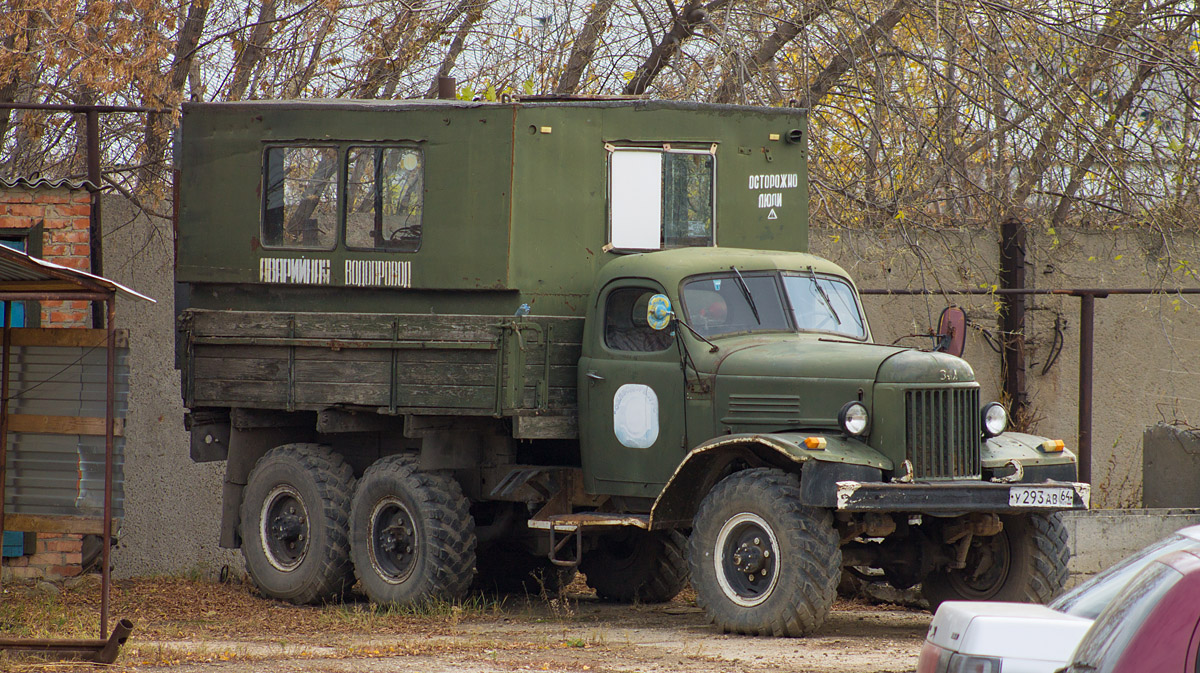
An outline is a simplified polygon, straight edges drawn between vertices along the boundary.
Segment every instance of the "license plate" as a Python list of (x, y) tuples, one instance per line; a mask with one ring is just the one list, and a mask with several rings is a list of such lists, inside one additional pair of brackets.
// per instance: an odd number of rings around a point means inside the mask
[(1069, 508), (1074, 504), (1074, 489), (1069, 487), (1025, 486), (1011, 486), (1009, 493), (1009, 507), (1038, 507)]

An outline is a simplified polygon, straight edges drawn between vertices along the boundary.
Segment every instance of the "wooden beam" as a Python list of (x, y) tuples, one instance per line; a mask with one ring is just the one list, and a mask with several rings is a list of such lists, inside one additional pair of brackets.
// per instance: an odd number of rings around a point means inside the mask
[(82, 289), (87, 291), (91, 288), (66, 281), (46, 280), (39, 280), (35, 281), (14, 281), (0, 282), (0, 292), (53, 292), (60, 291), (77, 292)]
[[(57, 515), (39, 515), (12, 513), (8, 513), (5, 518), (5, 528), (9, 530), (43, 533), (103, 534), (103, 516), (92, 517)], [(114, 528), (119, 527), (120, 519), (114, 519)]]
[[(97, 348), (106, 346), (107, 334), (106, 329), (62, 328), (13, 328), (12, 333), (12, 345), (17, 347), (26, 346), (36, 346)], [(117, 348), (128, 348), (128, 330), (118, 329), (116, 333)]]
[[(13, 414), (9, 418), (9, 432), (39, 434), (105, 436), (105, 419), (101, 417), (80, 417)], [(114, 436), (122, 437), (124, 428), (124, 419), (114, 419)]]

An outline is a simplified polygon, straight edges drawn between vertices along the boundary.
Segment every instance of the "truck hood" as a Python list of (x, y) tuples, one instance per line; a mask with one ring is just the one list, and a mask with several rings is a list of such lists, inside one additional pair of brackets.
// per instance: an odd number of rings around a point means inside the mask
[(784, 337), (751, 336), (722, 342), (717, 373), (721, 375), (863, 380), (872, 380), (882, 383), (949, 383), (974, 381), (973, 369), (964, 360), (944, 353), (919, 351), (900, 347), (817, 338), (805, 335)]
[(882, 362), (906, 349), (889, 346), (819, 339), (807, 335), (780, 337), (754, 336), (724, 340), (720, 344), (719, 361), (717, 374), (733, 376), (873, 380)]
[(970, 602), (948, 601), (939, 606), (928, 632), (927, 640), (944, 649), (970, 655), (1022, 660), (1028, 662), (1044, 662), (1045, 665), (1018, 667), (1022, 670), (1044, 670), (1048, 673), (1066, 665), (1079, 642), (1092, 624), (1092, 620), (1058, 612), (1042, 605), (995, 602)]
[(927, 351), (910, 350), (906, 349), (889, 358), (879, 367), (877, 379), (878, 383), (940, 383), (945, 384), (971, 382), (975, 380), (973, 369), (965, 360), (946, 353)]

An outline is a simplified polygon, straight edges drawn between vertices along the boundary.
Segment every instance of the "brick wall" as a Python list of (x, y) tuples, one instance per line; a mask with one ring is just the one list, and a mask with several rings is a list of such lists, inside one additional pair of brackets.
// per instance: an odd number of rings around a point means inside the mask
[[(30, 242), (30, 251), (36, 253), (40, 243), (40, 258), (65, 266), (84, 271), (90, 271), (90, 242), (89, 235), (90, 193), (85, 189), (74, 189), (66, 187), (15, 187), (0, 189), (0, 235), (6, 230), (22, 232), (41, 228), (42, 235), (39, 243)], [(42, 327), (90, 327), (90, 308), (88, 302), (76, 301), (42, 302), (40, 317)]]
[[(64, 187), (0, 187), (0, 235), (41, 231), (40, 241), (28, 241), (28, 250), (45, 260), (83, 271), (90, 270), (90, 248), (89, 233), (90, 195), (87, 190)], [(4, 559), (3, 577), (20, 579), (69, 577), (80, 574), (82, 546), (82, 536), (74, 534), (39, 533), (35, 550), (27, 550), (25, 556)], [(41, 302), (40, 327), (90, 327), (90, 304), (83, 301), (62, 301), (58, 302)]]
[(3, 572), (3, 579), (59, 579), (79, 575), (81, 571), (82, 557), (82, 534), (39, 533), (37, 537), (36, 549), (23, 556), (4, 559)]

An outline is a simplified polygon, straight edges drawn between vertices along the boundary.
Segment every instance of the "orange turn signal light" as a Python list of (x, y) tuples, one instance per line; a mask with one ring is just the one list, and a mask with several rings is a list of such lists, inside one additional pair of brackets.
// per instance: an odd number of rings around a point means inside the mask
[(1062, 440), (1047, 440), (1041, 444), (1041, 449), (1045, 452), (1049, 453), (1054, 452), (1062, 452), (1065, 447), (1065, 442)]
[(805, 439), (804, 443), (807, 448), (811, 450), (824, 450), (827, 445), (827, 441), (825, 437), (815, 436), (810, 436)]

